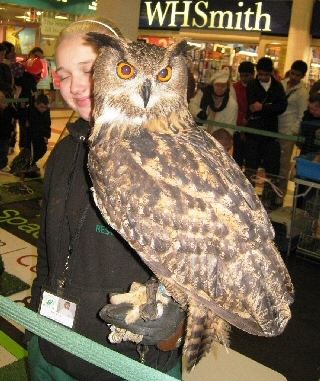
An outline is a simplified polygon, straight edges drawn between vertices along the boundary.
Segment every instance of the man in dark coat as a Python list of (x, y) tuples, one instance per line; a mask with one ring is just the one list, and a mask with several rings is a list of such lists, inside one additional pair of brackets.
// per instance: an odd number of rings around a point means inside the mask
[[(247, 95), (249, 108), (248, 111), (248, 120), (247, 127), (265, 131), (278, 132), (278, 115), (282, 114), (286, 109), (287, 105), (287, 99), (282, 85), (272, 76), (273, 68), (273, 64), (271, 58), (263, 57), (259, 59), (256, 67), (257, 73), (256, 78), (248, 83), (247, 88)], [(280, 145), (278, 140), (273, 137), (267, 137), (262, 135), (252, 134), (246, 134), (245, 164), (246, 168), (255, 170), (260, 166), (264, 168), (266, 172), (275, 175), (279, 175), (280, 163)]]

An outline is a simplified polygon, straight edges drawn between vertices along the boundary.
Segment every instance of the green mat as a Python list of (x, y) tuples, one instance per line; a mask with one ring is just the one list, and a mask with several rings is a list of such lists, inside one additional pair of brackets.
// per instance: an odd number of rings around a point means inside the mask
[(30, 381), (31, 379), (29, 372), (27, 360), (25, 357), (24, 359), (18, 360), (4, 367), (0, 368), (0, 379), (4, 381), (6, 380), (15, 381)]
[(30, 285), (26, 283), (17, 277), (13, 275), (6, 272), (4, 272), (0, 277), (0, 294), (6, 297), (17, 293), (30, 288)]
[(39, 198), (43, 196), (43, 178), (37, 178), (35, 179), (25, 179), (25, 183), (30, 190), (29, 192), (26, 190), (21, 189), (20, 182), (4, 183), (0, 184), (0, 204), (4, 204)]

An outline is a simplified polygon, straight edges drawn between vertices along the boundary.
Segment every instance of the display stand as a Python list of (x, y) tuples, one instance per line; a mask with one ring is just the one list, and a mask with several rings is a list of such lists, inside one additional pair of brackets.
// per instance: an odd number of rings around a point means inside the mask
[(308, 256), (320, 259), (320, 236), (317, 232), (320, 228), (320, 204), (316, 202), (319, 200), (318, 195), (320, 188), (320, 183), (315, 182), (295, 177), (293, 180), (295, 187), (292, 212), (291, 223), (289, 240), (287, 252), (287, 260), (290, 255), (291, 246), (296, 219), (297, 201), (299, 193), (299, 186), (302, 185), (307, 186), (311, 190), (312, 188), (316, 189), (316, 194), (315, 201), (309, 201), (304, 209), (304, 217), (306, 224), (303, 232), (301, 233), (297, 249), (297, 251)]

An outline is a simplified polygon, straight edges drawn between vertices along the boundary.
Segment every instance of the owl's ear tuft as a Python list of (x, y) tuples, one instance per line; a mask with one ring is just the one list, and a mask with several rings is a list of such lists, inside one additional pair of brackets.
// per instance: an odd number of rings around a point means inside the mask
[(123, 44), (121, 39), (108, 35), (100, 33), (92, 32), (88, 32), (87, 35), (88, 36), (87, 41), (95, 43), (98, 47), (99, 48), (101, 48), (107, 46), (111, 47), (117, 50), (123, 51)]

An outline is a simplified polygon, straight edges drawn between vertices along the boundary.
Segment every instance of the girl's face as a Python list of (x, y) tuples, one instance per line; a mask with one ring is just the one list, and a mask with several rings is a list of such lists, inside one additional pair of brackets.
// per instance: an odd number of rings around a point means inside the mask
[(98, 54), (93, 45), (88, 43), (81, 37), (78, 36), (64, 40), (57, 48), (55, 57), (57, 66), (57, 73), (60, 80), (60, 91), (63, 98), (71, 108), (79, 114), (79, 116), (86, 120), (90, 120), (93, 106), (93, 67)]

